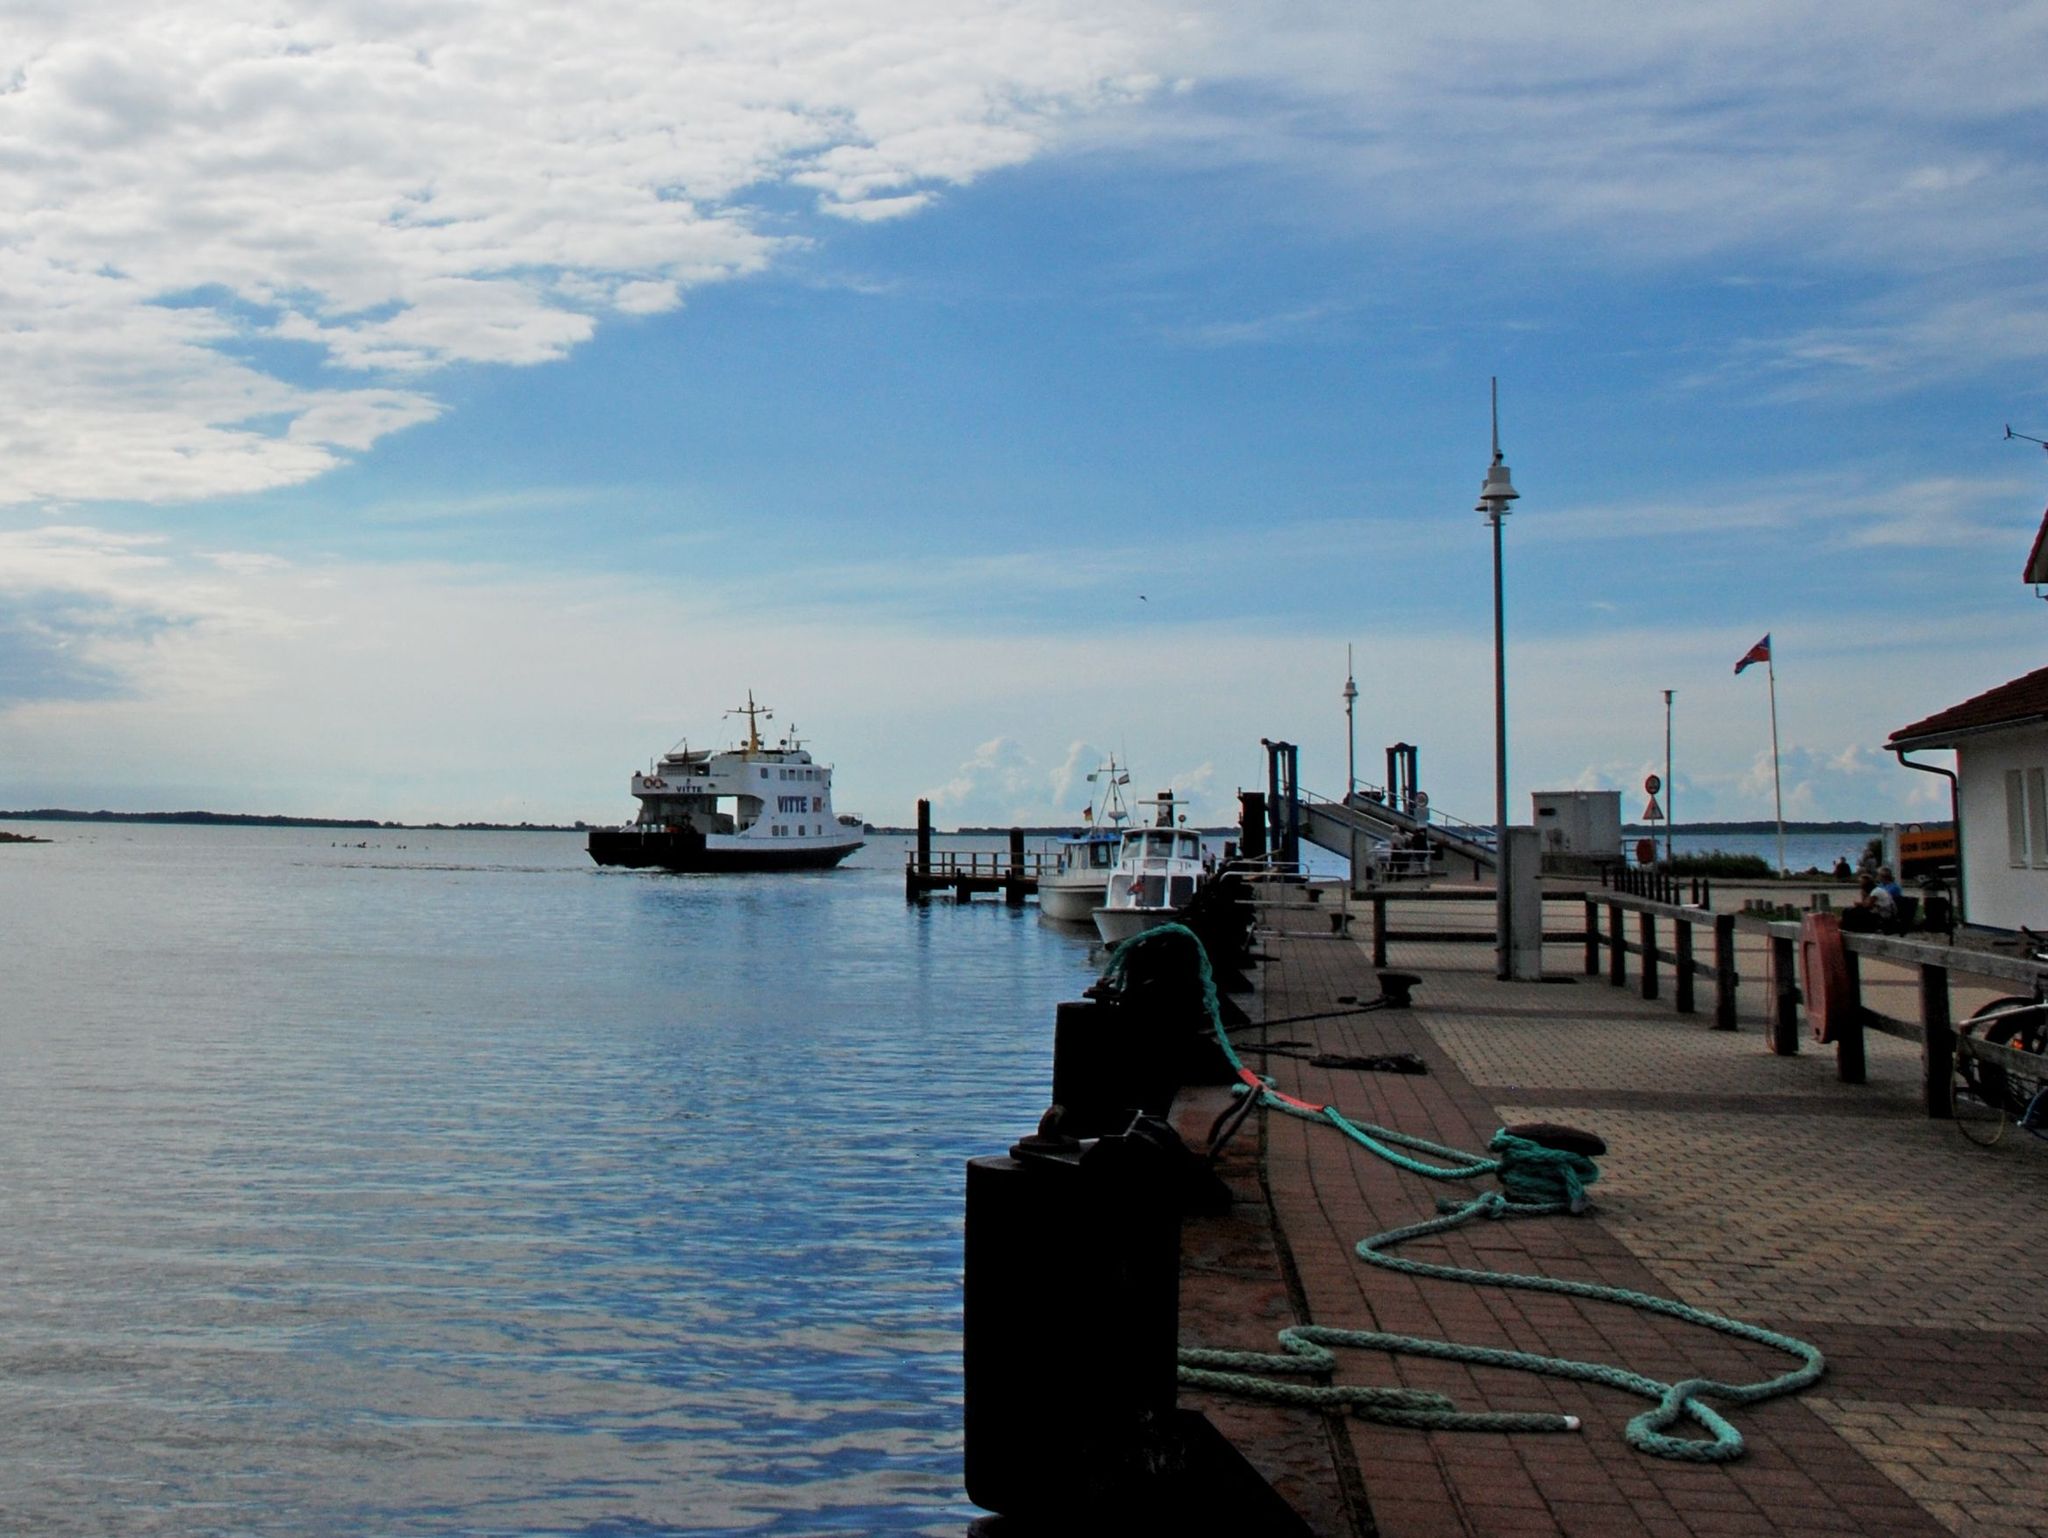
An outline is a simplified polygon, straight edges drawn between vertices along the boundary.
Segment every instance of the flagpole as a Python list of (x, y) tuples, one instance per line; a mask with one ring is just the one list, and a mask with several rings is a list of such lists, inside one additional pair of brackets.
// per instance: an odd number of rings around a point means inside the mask
[(1782, 876), (1786, 870), (1781, 782), (1780, 778), (1778, 726), (1775, 698), (1775, 676), (1774, 661), (1767, 651), (1766, 661), (1769, 684), (1773, 754), (1774, 799), (1776, 813), (1778, 868)]

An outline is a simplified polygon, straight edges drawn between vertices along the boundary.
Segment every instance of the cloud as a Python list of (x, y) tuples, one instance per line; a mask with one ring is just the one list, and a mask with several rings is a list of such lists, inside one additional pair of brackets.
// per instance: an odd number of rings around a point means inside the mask
[[(718, 738), (741, 680), (837, 765), (841, 805), (882, 822), (908, 822), (917, 796), (933, 797), (946, 824), (1072, 824), (1087, 794), (1080, 780), (1112, 742), (1140, 797), (1171, 786), (1196, 823), (1233, 821), (1236, 788), (1264, 786), (1263, 736), (1299, 742), (1304, 787), (1332, 795), (1346, 774), (1345, 642), (1359, 643), (1359, 778), (1376, 782), (1384, 743), (1420, 743), (1423, 782), (1440, 811), (1484, 820), (1492, 805), (1491, 650), (1487, 633), (1436, 614), (1354, 618), (1343, 634), (1294, 609), (1252, 619), (1158, 619), (1108, 637), (1099, 626), (1031, 629), (998, 615), (964, 628), (952, 618), (822, 609), (715, 579), (325, 558), (280, 562), (173, 536), (136, 537), (74, 524), (0, 535), (0, 805), (90, 803), (135, 811), (165, 804), (418, 819), (623, 817), (627, 771), (679, 737)], [(1727, 672), (1756, 630), (1658, 623), (1517, 641), (1510, 704), (1514, 806), (1538, 788), (1639, 788), (1647, 767), (1662, 773), (1663, 685), (1677, 685), (1674, 753), (1683, 819), (1769, 817), (1769, 720), (1764, 679)], [(2036, 629), (2031, 606), (1944, 616), (1850, 608), (1809, 629), (1780, 626), (1778, 690), (1789, 816), (1936, 815), (1942, 781), (1899, 769), (1880, 745), (1896, 727), (2014, 675)], [(692, 635), (692, 665), (683, 675), (647, 636)], [(477, 742), (514, 770), (479, 768)]]
[[(761, 273), (831, 223), (914, 217), (944, 191), (1059, 147), (1250, 171), (1272, 183), (1289, 216), (1361, 229), (1448, 232), (1473, 249), (1546, 242), (1595, 267), (1735, 257), (1739, 266), (1882, 275), (1905, 284), (1852, 314), (1742, 341), (1707, 378), (1796, 393), (1853, 379), (1895, 387), (1978, 360), (2048, 357), (2048, 296), (2014, 304), (2008, 278), (2032, 248), (2048, 165), (2013, 148), (2038, 137), (2044, 16), (2025, 4), (1952, 15), (1894, 0), (1859, 8), (1852, 35), (1820, 0), (1658, 11), (1498, 0), (1480, 7), (1372, 11), (1328, 1), (1170, 6), (1145, 0), (796, 0), (652, 8), (635, 0), (527, 0), (515, 9), (284, 0), (260, 10), (207, 0), (172, 7), (107, 0), (89, 6), (14, 6), (0, 49), (0, 504), (49, 499), (190, 500), (303, 483), (438, 412), (433, 376), (455, 365), (525, 366), (561, 358), (609, 321), (672, 312), (694, 287)], [(1314, 306), (1186, 322), (1182, 334), (1201, 345), (1249, 344), (1319, 324)]]
[(2029, 481), (2013, 475), (1930, 476), (1890, 481), (1849, 467), (1820, 475), (1795, 475), (1724, 484), (1682, 499), (1633, 500), (1626, 504), (1565, 504), (1540, 514), (1544, 540), (1560, 543), (1666, 540), (1723, 542), (1740, 531), (1794, 531), (1811, 541), (1816, 535), (1838, 547), (1982, 547), (1987, 540), (2014, 539), (2011, 508), (2033, 494)]
[(1012, 804), (1020, 797), (1037, 793), (1045, 777), (1037, 764), (1018, 742), (1007, 738), (994, 738), (979, 745), (971, 757), (961, 764), (950, 779), (929, 792), (935, 810), (944, 810), (956, 821), (973, 820), (970, 809), (983, 804)]
[[(1968, 267), (1939, 280), (1913, 283), (1858, 306), (1843, 317), (1775, 334), (1735, 339), (1712, 368), (1690, 375), (1683, 383), (1695, 388), (1732, 386), (1757, 390), (1768, 400), (1791, 401), (1847, 394), (1873, 399), (1926, 389), (1931, 383), (1969, 377), (1988, 369), (2048, 360), (2048, 287), (2036, 281), (1987, 281), (1982, 267)], [(1973, 292), (1952, 292), (1959, 283)]]
[(1237, 320), (1216, 320), (1170, 328), (1168, 334), (1174, 339), (1193, 346), (1209, 348), (1256, 345), (1284, 339), (1291, 340), (1324, 327), (1335, 312), (1335, 306), (1318, 305)]
[(900, 217), (922, 207), (934, 189), (1035, 155), (1066, 114), (1145, 94), (1146, 6), (940, 4), (938, 0), (655, 8), (624, 0), (531, 0), (510, 14), (441, 3), (399, 7), (287, 0), (258, 12), (204, 0), (170, 10), (113, 0), (83, 8), (14, 8), (0, 59), (0, 196), (9, 210), (0, 267), (0, 500), (129, 498), (169, 503), (303, 482), (440, 409), (420, 383), (450, 365), (546, 363), (586, 341), (604, 318), (671, 311), (690, 287), (759, 272), (796, 237), (760, 211), (777, 187), (806, 189), (825, 212), (857, 219)]

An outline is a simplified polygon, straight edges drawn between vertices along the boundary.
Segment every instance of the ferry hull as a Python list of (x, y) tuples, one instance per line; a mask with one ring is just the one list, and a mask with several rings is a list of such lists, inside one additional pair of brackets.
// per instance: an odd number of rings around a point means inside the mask
[(680, 873), (737, 873), (785, 871), (832, 868), (863, 845), (864, 840), (852, 839), (823, 844), (797, 845), (780, 841), (721, 839), (715, 845), (704, 836), (661, 829), (644, 831), (632, 827), (591, 829), (588, 842), (588, 854), (598, 865), (667, 870)]

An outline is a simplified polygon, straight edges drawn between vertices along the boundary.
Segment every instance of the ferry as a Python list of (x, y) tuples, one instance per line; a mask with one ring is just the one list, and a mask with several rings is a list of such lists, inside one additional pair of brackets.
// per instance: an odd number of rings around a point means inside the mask
[(632, 775), (631, 794), (641, 803), (636, 821), (621, 827), (591, 829), (587, 850), (596, 864), (695, 873), (763, 872), (831, 868), (864, 845), (863, 829), (835, 815), (831, 803), (831, 767), (815, 762), (793, 730), (771, 746), (760, 736), (761, 721), (772, 720), (772, 711), (756, 704), (750, 690), (745, 705), (725, 713), (746, 718), (746, 737), (740, 745), (724, 750), (692, 750), (685, 741), (645, 772)]

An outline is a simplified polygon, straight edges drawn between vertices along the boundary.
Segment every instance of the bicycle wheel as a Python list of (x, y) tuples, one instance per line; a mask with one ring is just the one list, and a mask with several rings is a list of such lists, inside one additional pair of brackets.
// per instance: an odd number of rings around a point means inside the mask
[[(1951, 1110), (1959, 1130), (1972, 1141), (1987, 1147), (2001, 1140), (2008, 1122), (2029, 1116), (2039, 1118), (2040, 1076), (2008, 1070), (2006, 1066), (1972, 1057), (1959, 1045), (1952, 1077)], [(1980, 1008), (1961, 1029), (1961, 1035), (1977, 1034), (1984, 1041), (2038, 1054), (2048, 1047), (2048, 1007), (2030, 998), (2004, 998)]]
[(2002, 1082), (1994, 1089), (1985, 1083), (1986, 1074), (2001, 1072), (1993, 1065), (1985, 1064), (1967, 1054), (1961, 1038), (1973, 1034), (1971, 1026), (1967, 1024), (1959, 1029), (1950, 1085), (1950, 1116), (1958, 1131), (1968, 1140), (1980, 1146), (1990, 1147), (2002, 1140), (2007, 1124), (2004, 1089)]
[[(2018, 1126), (2038, 1136), (2048, 1136), (2048, 1083), (2041, 1072), (2017, 1067), (2006, 1069), (2007, 1111)], [(2006, 1044), (2048, 1063), (2048, 1010), (2038, 1010), (2013, 1018), (2016, 1027), (2005, 1039)]]

